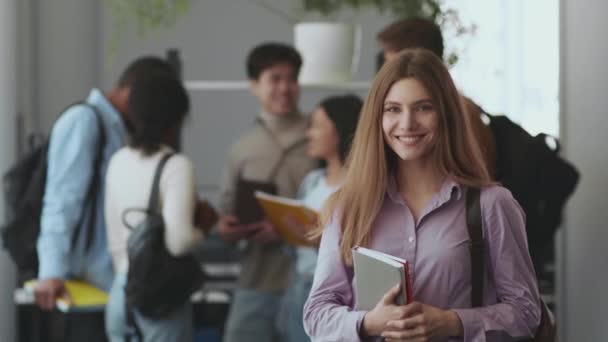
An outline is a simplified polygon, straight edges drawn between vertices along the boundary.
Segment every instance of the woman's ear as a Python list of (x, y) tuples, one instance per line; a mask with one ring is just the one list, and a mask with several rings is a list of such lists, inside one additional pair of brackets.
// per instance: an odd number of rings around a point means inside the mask
[(131, 88), (129, 87), (118, 87), (120, 88), (116, 88), (113, 92), (114, 104), (116, 108), (119, 112), (128, 114), (128, 109), (130, 92)]

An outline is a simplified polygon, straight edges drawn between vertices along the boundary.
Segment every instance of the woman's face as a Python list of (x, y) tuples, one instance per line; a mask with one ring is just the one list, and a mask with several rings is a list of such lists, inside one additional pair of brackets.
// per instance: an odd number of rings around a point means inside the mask
[(438, 138), (438, 113), (430, 96), (422, 84), (414, 78), (406, 78), (395, 82), (389, 90), (383, 104), (382, 125), (385, 142), (401, 160), (406, 161), (422, 160), (428, 157)]
[(311, 124), (307, 131), (308, 145), (307, 152), (308, 156), (314, 159), (327, 159), (337, 154), (338, 150), (339, 136), (333, 123), (329, 118), (326, 112), (322, 107), (318, 107), (312, 114)]

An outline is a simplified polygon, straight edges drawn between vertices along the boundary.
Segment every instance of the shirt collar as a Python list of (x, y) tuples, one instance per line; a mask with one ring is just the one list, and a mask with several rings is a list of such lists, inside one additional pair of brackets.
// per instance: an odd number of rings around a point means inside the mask
[(273, 114), (268, 113), (264, 111), (261, 111), (259, 117), (264, 124), (268, 126), (272, 130), (289, 128), (295, 121), (296, 123), (301, 116), (300, 112), (296, 110), (295, 111), (281, 115)]
[(104, 114), (103, 116), (113, 124), (119, 124), (124, 130), (124, 123), (120, 113), (117, 110), (109, 101), (103, 93), (103, 92), (96, 88), (93, 88), (90, 92), (87, 98), (86, 102), (87, 102), (95, 106)]
[[(434, 196), (435, 198), (433, 206), (435, 208), (453, 199), (459, 200), (461, 198), (463, 193), (461, 185), (457, 183), (449, 177), (443, 182), (439, 192)], [(398, 203), (405, 204), (401, 196), (398, 191), (395, 174), (391, 173), (388, 178), (387, 191), (387, 195), (393, 202)]]

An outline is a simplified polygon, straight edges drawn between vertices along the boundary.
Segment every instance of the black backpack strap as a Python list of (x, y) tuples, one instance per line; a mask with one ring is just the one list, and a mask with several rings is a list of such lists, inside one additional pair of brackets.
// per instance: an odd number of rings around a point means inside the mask
[(100, 189), (102, 180), (101, 173), (101, 168), (103, 160), (103, 154), (106, 144), (106, 133), (101, 114), (95, 106), (86, 102), (82, 102), (71, 105), (73, 106), (81, 105), (90, 108), (93, 112), (96, 118), (98, 127), (99, 137), (97, 144), (97, 149), (93, 166), (93, 177), (91, 180), (86, 196), (85, 204), (82, 209), (79, 219), (72, 237), (71, 246), (73, 250), (79, 237), (82, 232), (84, 220), (87, 212), (91, 213), (88, 217), (88, 221), (86, 227), (86, 237), (85, 252), (89, 250), (92, 244), (94, 235), (92, 227), (97, 218), (98, 212), (97, 207), (98, 197), (97, 195)]
[(173, 155), (172, 153), (167, 153), (162, 157), (157, 166), (154, 177), (151, 191), (148, 204), (148, 212), (160, 212), (160, 195), (159, 197), (160, 189), (160, 180), (164, 167), (167, 162)]
[(469, 245), (471, 264), (471, 277), (472, 289), (471, 293), (472, 307), (480, 307), (483, 303), (483, 287), (484, 265), (484, 248), (482, 228), (482, 218), (480, 204), (480, 188), (468, 188), (466, 194), (466, 222), (470, 240)]
[(279, 147), (281, 151), (278, 160), (272, 168), (267, 179), (269, 182), (273, 182), (276, 177), (281, 166), (283, 165), (284, 161), (290, 152), (303, 145), (307, 143), (307, 139), (303, 138), (291, 144), (290, 146), (286, 147), (283, 146), (276, 135), (272, 131), (263, 121), (263, 120), (257, 117), (256, 122), (265, 132), (272, 141)]

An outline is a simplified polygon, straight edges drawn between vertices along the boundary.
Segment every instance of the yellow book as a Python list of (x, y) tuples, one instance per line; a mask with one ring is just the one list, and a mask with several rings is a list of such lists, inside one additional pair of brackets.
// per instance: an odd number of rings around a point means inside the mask
[[(72, 280), (65, 281), (65, 286), (69, 295), (69, 298), (57, 298), (56, 305), (59, 310), (63, 312), (80, 311), (91, 311), (102, 310), (108, 302), (108, 294), (88, 283), (82, 281)], [(28, 292), (34, 293), (37, 282), (37, 280), (32, 280), (25, 282), (24, 287)]]
[(255, 197), (262, 208), (267, 218), (272, 224), (283, 240), (290, 244), (297, 246), (306, 246), (311, 247), (316, 245), (313, 242), (304, 237), (301, 231), (296, 227), (288, 222), (290, 219), (296, 221), (297, 224), (308, 229), (316, 225), (318, 218), (318, 213), (304, 205), (301, 201), (273, 195), (259, 191), (255, 191)]

